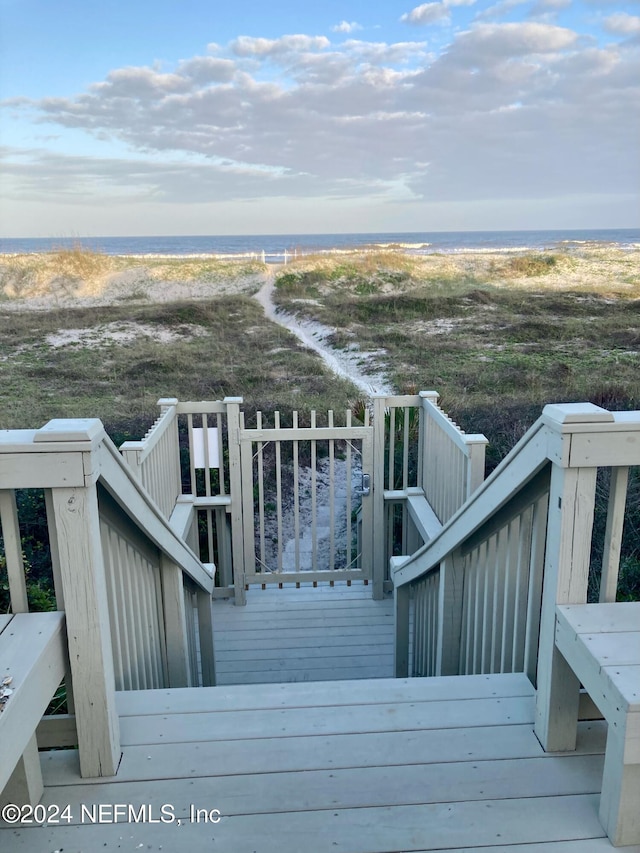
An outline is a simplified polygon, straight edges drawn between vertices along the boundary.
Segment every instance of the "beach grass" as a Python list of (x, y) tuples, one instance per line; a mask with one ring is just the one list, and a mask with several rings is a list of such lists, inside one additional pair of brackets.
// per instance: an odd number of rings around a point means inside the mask
[[(385, 372), (399, 393), (439, 390), (442, 406), (469, 432), (482, 432), (489, 438), (488, 467), (493, 468), (551, 401), (589, 400), (611, 410), (640, 408), (640, 252), (593, 249), (579, 253), (461, 254), (413, 258), (398, 251), (304, 258), (275, 271), (275, 301), (282, 310), (329, 328), (333, 347), (372, 352), (369, 368)], [(266, 271), (262, 265), (203, 259), (128, 259), (70, 250), (55, 255), (0, 258), (1, 369), (0, 428), (34, 428), (55, 417), (99, 417), (116, 442), (141, 437), (156, 417), (158, 397), (173, 396), (183, 400), (210, 400), (242, 395), (249, 420), (255, 412), (362, 409), (361, 394), (348, 382), (339, 380), (287, 330), (265, 318), (262, 308), (252, 297)], [(638, 596), (638, 564), (627, 553), (623, 567), (630, 596)], [(640, 481), (633, 475), (628, 517), (634, 519), (640, 510)], [(625, 535), (640, 543), (638, 525)], [(147, 285), (167, 285), (161, 292)]]
[(99, 417), (115, 436), (140, 437), (157, 415), (156, 399), (169, 395), (185, 400), (214, 400), (229, 396), (245, 396), (249, 409), (342, 408), (358, 393), (349, 383), (338, 380), (285, 329), (266, 320), (258, 303), (243, 294), (206, 300), (145, 305), (122, 304), (93, 308), (68, 308), (34, 312), (11, 312), (6, 334), (0, 338), (0, 357), (3, 373), (0, 428), (39, 427), (52, 417)]

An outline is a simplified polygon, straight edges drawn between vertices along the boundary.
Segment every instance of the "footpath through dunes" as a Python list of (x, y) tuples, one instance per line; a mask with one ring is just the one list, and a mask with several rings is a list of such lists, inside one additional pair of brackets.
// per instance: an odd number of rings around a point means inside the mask
[(383, 374), (369, 370), (370, 360), (379, 353), (361, 351), (357, 345), (347, 349), (337, 350), (331, 346), (328, 339), (336, 330), (312, 320), (302, 320), (287, 312), (276, 307), (273, 300), (275, 285), (274, 280), (281, 267), (270, 267), (267, 271), (264, 282), (255, 297), (263, 307), (267, 318), (281, 325), (295, 335), (304, 345), (318, 354), (333, 373), (352, 382), (367, 397), (377, 393), (389, 395), (394, 393), (394, 389)]

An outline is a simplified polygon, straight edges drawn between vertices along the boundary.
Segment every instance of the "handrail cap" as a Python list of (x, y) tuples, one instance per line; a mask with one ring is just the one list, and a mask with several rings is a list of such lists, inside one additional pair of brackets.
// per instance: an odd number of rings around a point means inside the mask
[(594, 404), (586, 402), (577, 403), (561, 403), (545, 405), (542, 415), (546, 423), (570, 424), (595, 423), (612, 423), (615, 419), (611, 412)]
[(101, 420), (92, 418), (78, 419), (53, 419), (36, 431), (33, 439), (34, 443), (43, 442), (70, 442), (81, 441), (94, 442), (104, 437), (106, 433)]

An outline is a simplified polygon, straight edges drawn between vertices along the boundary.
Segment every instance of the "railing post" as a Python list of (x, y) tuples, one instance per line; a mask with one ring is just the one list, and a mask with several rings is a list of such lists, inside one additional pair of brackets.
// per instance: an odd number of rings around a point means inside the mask
[[(377, 600), (382, 599), (386, 561), (386, 537), (384, 488), (385, 482), (385, 411), (386, 395), (373, 395), (373, 488), (371, 498), (373, 502), (373, 549), (371, 570), (373, 581), (373, 598)], [(389, 452), (393, 452), (391, 447)]]
[(203, 686), (215, 686), (216, 682), (215, 667), (214, 642), (212, 611), (212, 599), (209, 593), (198, 587), (196, 591), (196, 596), (198, 619), (198, 631), (200, 643), (200, 655), (202, 679)]
[(243, 401), (243, 397), (228, 397), (223, 400), (226, 405), (228, 437), (230, 489), (231, 501), (231, 527), (235, 605), (246, 605), (243, 529), (241, 474), (240, 449), (240, 405)]
[(165, 555), (161, 555), (162, 591), (166, 645), (168, 680), (169, 687), (190, 687), (190, 666), (184, 600), (183, 574), (179, 567)]
[(570, 467), (571, 424), (613, 422), (613, 416), (605, 410), (588, 403), (545, 406), (544, 415), (548, 423), (558, 434), (558, 444), (551, 476), (539, 641), (535, 733), (546, 751), (565, 751), (575, 749), (579, 698), (579, 681), (555, 645), (556, 605), (561, 604), (582, 604), (586, 602), (594, 512), (597, 467)]
[(70, 663), (72, 672), (81, 775), (85, 777), (115, 776), (120, 758), (119, 722), (115, 704), (115, 685), (106, 584), (102, 551), (97, 493), (97, 466), (93, 452), (105, 434), (100, 420), (88, 419), (76, 421), (51, 421), (35, 435), (34, 442), (60, 443), (60, 454), (64, 453), (64, 442), (86, 443), (84, 457), (85, 487), (53, 488), (51, 497), (52, 519), (55, 526), (60, 575), (64, 597)]
[(422, 442), (421, 455), (422, 464), (419, 474), (419, 480), (418, 484), (424, 491), (426, 496), (429, 476), (430, 463), (429, 444), (431, 437), (431, 432), (429, 422), (429, 408), (428, 403), (437, 406), (440, 394), (433, 390), (427, 390), (425, 391), (420, 391), (418, 395), (422, 398), (421, 413), (421, 444)]
[(438, 619), (438, 634), (436, 658), (436, 675), (459, 675), (461, 633), (463, 600), (464, 572), (464, 565), (458, 551), (454, 551), (441, 562), (439, 576)]
[[(410, 617), (410, 585), (406, 584), (398, 587), (394, 585), (394, 665), (395, 677), (401, 678), (409, 676), (409, 639)], [(393, 572), (408, 559), (408, 557), (391, 557), (390, 562), (390, 574), (393, 581)]]
[(179, 432), (178, 427), (177, 406), (180, 401), (176, 398), (161, 398), (156, 402), (160, 409), (161, 416), (171, 409), (173, 413), (172, 422), (169, 428), (171, 437), (172, 452), (170, 458), (170, 470), (168, 474), (168, 481), (172, 491), (174, 491), (176, 499), (182, 494), (182, 475), (180, 458)]
[(484, 481), (485, 475), (485, 453), (488, 442), (487, 438), (481, 434), (465, 435), (465, 442), (468, 446), (467, 479), (466, 498), (467, 500)]

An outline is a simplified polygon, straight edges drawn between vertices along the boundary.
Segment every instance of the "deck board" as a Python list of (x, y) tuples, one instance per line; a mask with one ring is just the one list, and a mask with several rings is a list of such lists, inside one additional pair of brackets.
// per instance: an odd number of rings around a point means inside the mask
[[(308, 683), (148, 691), (117, 696), (124, 743), (121, 767), (116, 779), (80, 780), (75, 750), (51, 752), (43, 760), (46, 805), (70, 803), (74, 826), (0, 830), (0, 848), (23, 853), (90, 850), (228, 850), (237, 853), (329, 853), (384, 853), (481, 850), (496, 853), (598, 853), (612, 850), (597, 818), (606, 724), (601, 721), (581, 723), (576, 754), (545, 755), (533, 732), (533, 689), (524, 675)], [(118, 803), (145, 807), (147, 816), (159, 820), (160, 808), (167, 803), (181, 823), (107, 823), (93, 826), (81, 820), (81, 806)], [(188, 817), (191, 803), (198, 809), (218, 809), (222, 816), (220, 824), (191, 823)]]
[(231, 599), (217, 599), (213, 605), (217, 684), (250, 684), (288, 682), (304, 682), (380, 678), (393, 676), (393, 600), (389, 597), (377, 602), (372, 599), (372, 588), (356, 581), (350, 587), (341, 582), (332, 587), (327, 582), (316, 588), (304, 585), (299, 589), (291, 586), (280, 589), (271, 584), (264, 590), (254, 586), (247, 591), (247, 606), (237, 607)]

